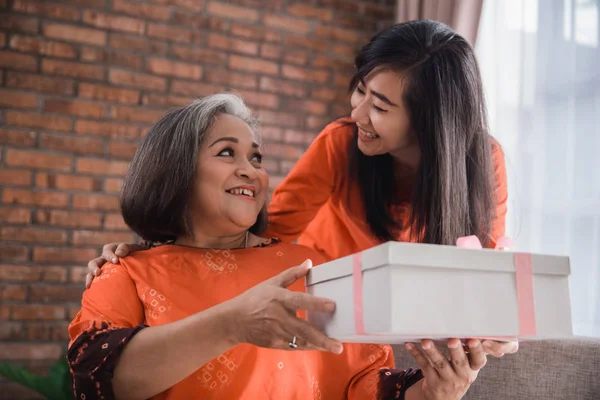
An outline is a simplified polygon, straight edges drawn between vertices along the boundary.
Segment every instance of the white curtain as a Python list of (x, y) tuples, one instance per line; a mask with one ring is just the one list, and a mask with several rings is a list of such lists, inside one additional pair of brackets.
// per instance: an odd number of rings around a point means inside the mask
[(485, 0), (479, 30), (476, 49), (481, 66), (489, 109), (492, 133), (505, 148), (509, 179), (509, 212), (506, 232), (515, 239), (516, 247), (520, 250), (570, 256), (572, 273), (570, 280), (573, 322), (575, 335), (600, 336), (600, 79), (599, 14), (600, 0)]

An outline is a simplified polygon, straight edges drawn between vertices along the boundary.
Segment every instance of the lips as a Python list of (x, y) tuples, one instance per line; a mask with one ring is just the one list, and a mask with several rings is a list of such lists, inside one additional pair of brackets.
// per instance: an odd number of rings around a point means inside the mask
[(380, 136), (372, 132), (367, 131), (359, 127), (358, 132), (359, 130), (359, 137), (360, 135), (361, 139), (370, 140), (374, 140), (379, 138)]
[(254, 199), (255, 197), (256, 191), (254, 187), (244, 186), (239, 186), (241, 187), (237, 187), (226, 190), (226, 192), (233, 195), (242, 196)]

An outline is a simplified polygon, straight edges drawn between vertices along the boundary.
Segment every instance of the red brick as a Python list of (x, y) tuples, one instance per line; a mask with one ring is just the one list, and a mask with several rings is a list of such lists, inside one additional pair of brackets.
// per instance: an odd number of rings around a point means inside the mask
[(131, 139), (140, 137), (140, 131), (138, 127), (129, 125), (113, 123), (81, 120), (77, 120), (75, 127), (75, 132), (78, 134), (100, 136), (110, 138), (126, 138)]
[(46, 247), (35, 247), (34, 249), (33, 258), (35, 262), (41, 262), (75, 264), (87, 264), (88, 261), (98, 256), (97, 251), (93, 249), (67, 248)]
[(350, 82), (352, 78), (352, 74), (348, 74), (339, 73), (335, 74), (334, 73), (333, 85), (340, 88), (348, 88), (349, 82)]
[(66, 231), (53, 229), (48, 229), (29, 227), (2, 227), (0, 230), (0, 236), (1, 240), (5, 241), (28, 242), (57, 244), (66, 243), (67, 235)]
[(118, 120), (130, 122), (136, 122), (152, 124), (156, 122), (164, 115), (164, 111), (149, 110), (145, 108), (128, 107), (122, 106), (114, 106), (112, 110), (111, 114), (113, 118)]
[(266, 91), (277, 93), (289, 96), (300, 97), (305, 97), (307, 94), (307, 89), (305, 84), (295, 82), (291, 82), (264, 76), (260, 78), (260, 89)]
[(69, 309), (68, 310), (68, 318), (69, 320), (73, 320), (76, 316), (80, 310), (81, 307), (80, 306), (70, 305)]
[(111, 178), (107, 178), (105, 181), (105, 192), (110, 193), (120, 193), (120, 192), (122, 185), (123, 180), (121, 179)]
[(103, 80), (105, 75), (105, 70), (103, 66), (55, 60), (49, 59), (42, 59), (42, 72), (49, 74), (55, 74), (74, 78), (98, 80)]
[[(26, 343), (28, 344), (12, 343), (2, 343), (0, 346), (0, 359), (7, 360), (57, 360), (63, 353), (63, 344), (34, 344)], [(13, 309), (13, 316), (15, 311)]]
[(129, 163), (121, 161), (111, 161), (103, 159), (91, 158), (81, 158), (77, 160), (76, 167), (76, 171), (79, 173), (123, 176), (127, 171)]
[(222, 66), (226, 64), (227, 56), (225, 52), (202, 48), (194, 47), (187, 47), (187, 46), (172, 44), (171, 53), (173, 56), (185, 61), (201, 62), (203, 64), (209, 64)]
[(137, 17), (141, 17), (149, 19), (167, 21), (171, 18), (171, 11), (169, 7), (142, 3), (135, 3), (123, 0), (112, 0), (112, 10), (125, 14)]
[(331, 8), (337, 11), (340, 11), (352, 14), (358, 14), (361, 3), (357, 2), (349, 2), (345, 0), (316, 0), (315, 3), (316, 6)]
[(18, 340), (22, 338), (23, 328), (22, 324), (17, 322), (5, 322), (0, 325), (0, 341), (13, 341)]
[(0, 127), (0, 144), (7, 144), (13, 146), (28, 147), (32, 147), (35, 143), (36, 133), (32, 131), (25, 131), (2, 129)]
[(229, 21), (222, 18), (194, 13), (190, 13), (187, 11), (182, 11), (175, 9), (173, 12), (173, 16), (171, 21), (171, 25), (178, 26), (182, 26), (195, 32), (201, 33), (208, 31), (218, 31), (227, 32), (229, 25)]
[(281, 33), (277, 31), (272, 29), (268, 29), (260, 26), (252, 25), (245, 25), (241, 24), (233, 23), (231, 27), (231, 35), (238, 36), (258, 41), (275, 42), (280, 42), (282, 37)]
[(329, 118), (316, 116), (308, 116), (306, 119), (305, 127), (309, 129), (321, 130), (322, 129), (328, 124), (331, 122)]
[(4, 32), (0, 32), (0, 48), (1, 48), (5, 47), (6, 43), (6, 33)]
[(207, 11), (209, 14), (216, 15), (221, 17), (252, 22), (257, 22), (259, 17), (258, 11), (249, 8), (236, 6), (215, 1), (210, 0), (207, 5)]
[(142, 96), (141, 104), (153, 107), (163, 108), (185, 106), (191, 103), (192, 97), (182, 97), (170, 95), (162, 95), (153, 93), (149, 93)]
[(105, 114), (106, 106), (102, 104), (84, 101), (47, 98), (44, 103), (44, 111), (48, 113), (54, 113), (65, 114), (83, 117), (100, 118)]
[(262, 162), (262, 167), (267, 170), (269, 174), (279, 173), (279, 160), (269, 159), (263, 159)]
[(18, 166), (39, 169), (51, 169), (67, 171), (72, 169), (72, 157), (68, 156), (56, 155), (38, 151), (18, 150), (12, 150), (8, 149), (6, 157), (6, 164), (9, 166)]
[(107, 214), (105, 218), (104, 224), (104, 228), (106, 229), (113, 230), (127, 230), (129, 229), (127, 225), (125, 224), (121, 215), (122, 214)]
[(65, 193), (55, 192), (34, 191), (22, 189), (17, 189), (3, 188), (2, 202), (8, 204), (28, 205), (32, 206), (45, 207), (47, 206), (60, 208), (68, 205), (69, 195)]
[(279, 67), (276, 63), (264, 60), (257, 58), (253, 58), (245, 57), (234, 55), (230, 55), (229, 62), (229, 68), (235, 69), (258, 73), (274, 75), (278, 73)]
[(6, 265), (0, 265), (0, 281), (5, 282), (65, 282), (67, 274), (65, 267), (41, 266), (28, 266)]
[(214, 83), (229, 87), (240, 89), (258, 89), (258, 80), (257, 76), (234, 72), (221, 69), (215, 70), (205, 70), (205, 80), (208, 82)]
[(137, 148), (137, 143), (112, 141), (109, 145), (109, 153), (111, 157), (123, 159), (131, 160)]
[[(119, 211), (119, 198), (114, 196), (110, 196), (93, 194), (75, 194), (73, 197), (73, 205), (74, 209), (81, 210), (90, 210), (113, 211)], [(88, 258), (86, 262), (95, 257), (93, 256)]]
[(76, 51), (74, 47), (66, 44), (52, 41), (49, 41), (38, 38), (19, 35), (12, 35), (10, 42), (10, 48), (18, 51), (38, 54), (48, 56), (63, 58), (76, 58)]
[(38, 97), (34, 94), (28, 93), (12, 90), (0, 89), (0, 107), (19, 108), (26, 108), (33, 109), (38, 107)]
[(8, 71), (6, 78), (6, 86), (8, 87), (24, 89), (44, 93), (50, 93), (56, 95), (70, 95), (74, 93), (74, 81), (69, 79), (50, 77), (46, 77), (38, 75), (30, 74)]
[(71, 267), (70, 270), (69, 278), (69, 282), (81, 283), (85, 282), (88, 271), (87, 267)]
[(356, 46), (352, 46), (343, 44), (335, 44), (333, 47), (333, 53), (337, 54), (338, 55), (346, 57), (348, 60), (348, 66), (352, 68), (352, 58), (354, 58), (357, 53), (358, 48)]
[[(66, 342), (70, 341), (68, 329), (69, 322), (54, 324), (40, 323), (31, 323), (27, 325), (27, 339), (33, 341), (53, 341)], [(81, 295), (73, 301), (81, 301)], [(60, 290), (62, 287), (51, 288)]]
[(97, 191), (101, 189), (101, 183), (99, 179), (88, 177), (66, 174), (55, 174), (51, 173), (37, 172), (36, 177), (36, 186), (40, 187), (70, 191), (74, 190), (77, 191)]
[(265, 93), (249, 91), (241, 91), (239, 92), (247, 104), (252, 106), (270, 108), (279, 108), (279, 99), (278, 95)]
[(279, 185), (283, 181), (285, 177), (281, 176), (271, 176), (269, 182), (269, 189), (272, 190), (276, 189)]
[(145, 22), (142, 20), (129, 17), (113, 15), (111, 14), (89, 10), (84, 10), (82, 19), (84, 23), (98, 28), (138, 34), (144, 34)]
[[(264, 7), (266, 3), (262, 0), (230, 0), (231, 3), (239, 4), (244, 6), (257, 7)], [(279, 11), (283, 9), (283, 4), (285, 0), (272, 0), (268, 2), (268, 5), (271, 10), (275, 10)]]
[(81, 52), (81, 60), (86, 62), (104, 64), (114, 66), (120, 66), (135, 69), (139, 69), (142, 67), (143, 61), (142, 57), (138, 55), (124, 53), (104, 48), (88, 47), (82, 47)]
[(90, 154), (95, 154), (104, 155), (104, 141), (96, 139), (72, 137), (73, 136), (63, 136), (47, 134), (42, 134), (40, 137), (40, 147), (69, 153), (89, 155)]
[(31, 171), (18, 170), (0, 169), (0, 185), (21, 186), (29, 186), (31, 182)]
[(71, 119), (63, 117), (54, 116), (50, 116), (43, 114), (19, 112), (10, 110), (11, 111), (6, 111), (5, 120), (7, 125), (17, 126), (27, 128), (36, 128), (50, 130), (67, 132), (71, 131), (72, 123)]
[(57, 23), (46, 23), (43, 28), (43, 32), (45, 37), (71, 42), (90, 44), (104, 46), (107, 42), (107, 33), (101, 30)]
[(106, 5), (106, 1), (104, 0), (61, 0), (62, 3), (66, 3), (78, 6), (89, 8), (104, 9)]
[(148, 74), (136, 73), (129, 71), (119, 69), (111, 68), (109, 72), (109, 79), (110, 83), (118, 85), (129, 86), (142, 89), (156, 91), (166, 91), (166, 78), (158, 77)]
[(154, 55), (163, 55), (167, 54), (168, 44), (156, 40), (143, 37), (126, 35), (115, 33), (111, 33), (109, 43), (111, 48), (121, 50), (125, 50), (135, 52), (148, 53)]
[[(172, 80), (170, 91), (176, 94), (193, 97), (201, 97), (221, 92), (222, 91), (221, 87), (210, 84), (194, 82)], [(158, 121), (156, 119), (154, 122)]]
[(314, 98), (326, 101), (330, 101), (330, 102), (340, 98), (340, 93), (339, 89), (338, 91), (325, 87), (317, 87), (312, 89), (311, 93), (311, 97)]
[(299, 47), (303, 48), (317, 52), (326, 52), (329, 48), (329, 42), (321, 40), (317, 40), (313, 38), (308, 38), (299, 35), (287, 34), (284, 39), (283, 45), (289, 48), (295, 48)]
[(0, 306), (0, 320), (8, 320), (10, 315), (10, 307), (8, 306)]
[(293, 16), (313, 19), (317, 19), (321, 21), (332, 21), (333, 17), (333, 12), (331, 9), (319, 8), (313, 7), (305, 4), (299, 3), (288, 5), (287, 10), (286, 8), (287, 13)]
[(30, 304), (26, 305), (12, 306), (12, 319), (16, 321), (21, 320), (25, 321), (56, 320), (64, 320), (66, 315), (65, 305), (52, 305)]
[(323, 84), (328, 82), (330, 78), (330, 74), (329, 71), (308, 69), (290, 65), (282, 65), (282, 75), (287, 78), (292, 79), (304, 81), (312, 83), (319, 83)]
[(306, 34), (311, 31), (311, 26), (309, 22), (304, 20), (289, 17), (280, 15), (267, 14), (263, 16), (263, 23), (268, 27), (285, 30), (293, 32), (302, 34)]
[(147, 33), (146, 33), (148, 37), (164, 39), (171, 41), (177, 42), (181, 42), (190, 43), (192, 40), (192, 31), (188, 29), (181, 28), (170, 25), (148, 23), (147, 29)]
[(154, 0), (154, 2), (158, 3), (171, 5), (187, 9), (188, 10), (198, 12), (204, 10), (204, 0)]
[(233, 38), (226, 36), (212, 33), (208, 35), (207, 42), (209, 47), (217, 48), (231, 52), (235, 52), (242, 53), (250, 55), (258, 55), (258, 44), (254, 42)]
[(73, 228), (95, 228), (101, 226), (101, 214), (97, 213), (83, 212), (76, 212), (57, 210), (38, 210), (35, 215), (34, 220), (36, 224), (41, 224)]
[(17, 15), (9, 15), (3, 14), (0, 20), (0, 29), (12, 32), (28, 33), (33, 34), (37, 34), (39, 29), (39, 20), (36, 18)]
[(308, 113), (320, 115), (326, 115), (328, 112), (328, 104), (319, 101), (290, 99), (287, 103), (287, 108), (291, 111), (304, 111)]
[(171, 76), (187, 79), (197, 80), (201, 79), (203, 70), (200, 65), (186, 63), (165, 59), (151, 58), (147, 60), (146, 65), (148, 72), (158, 75)]
[(22, 301), (26, 300), (27, 296), (27, 287), (23, 285), (0, 285), (0, 301)]
[(288, 159), (297, 159), (304, 153), (304, 149), (300, 147), (294, 145), (286, 144), (282, 144), (270, 143), (265, 145), (264, 146), (263, 151), (268, 157), (272, 157)]
[(52, 302), (80, 302), (84, 287), (81, 285), (67, 285), (69, 286), (61, 285), (35, 285), (31, 286), (30, 299), (33, 302), (41, 302), (45, 303)]
[(287, 175), (295, 165), (296, 163), (295, 161), (281, 160), (281, 170), (280, 172)]
[(36, 14), (58, 19), (62, 19), (76, 21), (79, 19), (79, 12), (76, 8), (55, 4), (49, 4), (44, 1), (20, 0), (15, 0), (12, 7), (13, 11), (25, 13)]
[(355, 30), (327, 26), (317, 26), (315, 33), (316, 35), (329, 40), (353, 43), (359, 43), (362, 39), (356, 32)]
[(115, 88), (110, 86), (91, 84), (83, 82), (79, 84), (78, 93), (79, 97), (110, 102), (112, 103), (137, 104), (140, 97), (140, 92), (137, 90)]
[(302, 122), (300, 118), (297, 114), (270, 111), (266, 110), (259, 110), (260, 119), (261, 123), (281, 126), (286, 127), (297, 127), (301, 126)]
[(279, 59), (281, 58), (283, 53), (283, 49), (279, 46), (271, 44), (263, 44), (261, 45), (260, 54), (261, 56), (266, 58), (273, 59)]
[(274, 142), (278, 142), (282, 140), (283, 136), (283, 132), (281, 128), (272, 126), (265, 126), (261, 125), (260, 131), (260, 135), (263, 140)]
[[(0, 261), (8, 261), (12, 262), (16, 261), (20, 262), (21, 261), (27, 261), (28, 255), (28, 248), (23, 246), (12, 245), (8, 245), (0, 244)], [(3, 191), (5, 192), (8, 190), (6, 189)]]
[(37, 71), (37, 62), (36, 58), (30, 55), (23, 54), (7, 51), (0, 51), (0, 67), (23, 70), (32, 71)]
[(75, 245), (82, 245), (80, 246), (91, 245), (102, 246), (107, 243), (116, 242), (124, 242), (128, 243), (134, 241), (134, 235), (130, 233), (103, 232), (99, 231), (74, 231), (73, 234), (72, 243)]
[(27, 209), (15, 208), (0, 208), (0, 222), (6, 223), (17, 224), (27, 224), (31, 222), (31, 211)]

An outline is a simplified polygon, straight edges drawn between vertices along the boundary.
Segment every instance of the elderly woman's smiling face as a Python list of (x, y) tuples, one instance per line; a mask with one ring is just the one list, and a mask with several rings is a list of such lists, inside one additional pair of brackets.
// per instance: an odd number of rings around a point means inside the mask
[(193, 219), (206, 222), (210, 228), (223, 235), (237, 234), (241, 229), (249, 229), (255, 222), (266, 201), (268, 186), (268, 175), (261, 165), (262, 156), (255, 133), (244, 121), (237, 117), (226, 114), (216, 116), (214, 123), (205, 136), (199, 150), (196, 168), (196, 175), (191, 208)]

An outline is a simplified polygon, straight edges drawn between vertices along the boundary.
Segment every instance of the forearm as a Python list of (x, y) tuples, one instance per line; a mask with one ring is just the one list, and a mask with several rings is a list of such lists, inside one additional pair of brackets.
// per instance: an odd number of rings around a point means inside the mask
[(231, 327), (228, 321), (233, 321), (232, 312), (227, 302), (176, 322), (160, 326), (143, 329), (126, 346), (115, 368), (112, 384), (116, 399), (136, 400), (149, 398), (164, 391), (184, 379), (210, 360), (215, 358), (237, 344), (230, 333)]
[(405, 396), (405, 400), (425, 400), (425, 397), (422, 391), (422, 385), (419, 383), (415, 384), (414, 384), (406, 391)]

